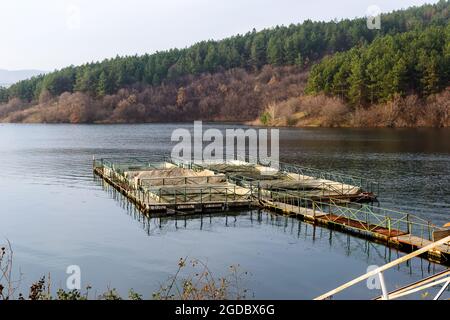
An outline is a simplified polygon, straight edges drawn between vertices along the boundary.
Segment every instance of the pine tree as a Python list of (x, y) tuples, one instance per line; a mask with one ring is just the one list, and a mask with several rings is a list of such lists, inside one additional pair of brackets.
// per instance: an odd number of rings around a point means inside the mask
[(257, 69), (264, 65), (266, 62), (266, 47), (265, 38), (263, 34), (261, 33), (257, 33), (252, 42), (251, 51), (251, 63), (254, 68)]
[(211, 43), (208, 47), (207, 53), (204, 62), (204, 68), (205, 70), (210, 72), (214, 72), (219, 64), (219, 59), (217, 51), (214, 45), (212, 44)]
[(295, 65), (301, 68), (303, 68), (305, 66), (305, 62), (301, 53), (298, 53), (298, 54), (295, 60)]
[(285, 40), (283, 49), (284, 53), (284, 62), (288, 65), (292, 65), (296, 64), (296, 59), (298, 54), (296, 46), (295, 40), (292, 36), (290, 37), (289, 37)]
[(108, 82), (107, 84), (108, 79), (105, 72), (103, 71), (102, 71), (99, 77), (97, 87), (97, 95), (101, 97), (109, 93), (108, 86)]
[(366, 82), (364, 68), (360, 58), (358, 56), (354, 56), (351, 62), (350, 70), (348, 94), (348, 98), (351, 104), (355, 106), (360, 106), (365, 104), (367, 95), (366, 88)]
[(332, 89), (332, 94), (341, 98), (341, 99), (345, 99), (347, 98), (348, 86), (349, 86), (348, 79), (351, 72), (350, 68), (350, 64), (348, 60), (345, 61), (345, 62), (341, 64), (339, 70), (334, 74), (333, 79), (332, 86), (331, 91)]
[(430, 95), (439, 91), (440, 83), (438, 59), (437, 54), (433, 54), (422, 61), (423, 64), (422, 69), (422, 74), (421, 81), (423, 88), (423, 93), (425, 96)]
[(407, 73), (408, 69), (405, 61), (401, 56), (394, 65), (392, 69), (389, 73), (386, 78), (386, 87), (388, 91), (389, 97), (390, 99), (396, 95), (404, 95), (406, 92), (406, 81)]
[(272, 65), (279, 66), (283, 64), (283, 47), (281, 42), (278, 38), (273, 37), (271, 37), (268, 43), (267, 50), (267, 62)]

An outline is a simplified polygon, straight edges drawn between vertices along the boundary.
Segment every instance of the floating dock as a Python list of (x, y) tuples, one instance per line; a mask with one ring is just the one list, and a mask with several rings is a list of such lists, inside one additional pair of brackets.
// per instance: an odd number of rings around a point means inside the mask
[[(408, 252), (419, 249), (450, 234), (450, 230), (436, 226), (414, 215), (381, 208), (374, 205), (379, 189), (377, 182), (363, 178), (324, 172), (318, 170), (282, 163), (278, 171), (265, 164), (255, 161), (248, 162), (243, 159), (236, 159), (219, 162), (205, 162), (199, 163), (161, 156), (151, 158), (105, 159), (94, 159), (93, 166), (94, 173), (120, 192), (143, 213), (152, 217), (160, 217), (183, 214), (200, 214), (210, 211), (225, 211), (249, 208), (263, 208), (276, 212), (297, 217), (305, 221), (365, 237)], [(448, 243), (430, 250), (423, 256), (434, 262), (450, 264), (450, 247)]]

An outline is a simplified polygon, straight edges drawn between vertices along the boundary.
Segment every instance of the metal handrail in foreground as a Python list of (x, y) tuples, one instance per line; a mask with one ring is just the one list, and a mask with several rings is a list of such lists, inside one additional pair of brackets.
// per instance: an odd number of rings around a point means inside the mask
[(450, 284), (450, 277), (438, 280), (413, 289), (404, 291), (400, 294), (390, 293), (387, 290), (384, 279), (383, 272), (389, 269), (427, 252), (440, 245), (443, 245), (450, 242), (450, 236), (446, 237), (402, 257), (375, 269), (348, 282), (326, 293), (315, 298), (314, 300), (324, 300), (333, 296), (340, 292), (373, 276), (378, 276), (380, 281), (383, 300), (395, 299), (436, 285), (441, 283), (445, 283), (443, 288), (439, 292), (435, 299), (439, 298), (443, 292)]

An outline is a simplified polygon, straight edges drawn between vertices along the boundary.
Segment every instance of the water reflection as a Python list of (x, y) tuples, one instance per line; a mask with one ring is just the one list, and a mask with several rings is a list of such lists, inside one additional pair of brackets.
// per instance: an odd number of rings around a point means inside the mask
[[(242, 229), (243, 237), (245, 237), (245, 228), (252, 228), (262, 225), (271, 227), (277, 232), (288, 236), (290, 244), (296, 244), (293, 240), (299, 240), (306, 246), (318, 246), (328, 252), (337, 252), (370, 265), (375, 263), (381, 265), (388, 263), (405, 255), (398, 250), (390, 247), (348, 234), (314, 225), (295, 218), (276, 214), (268, 211), (259, 209), (242, 212), (222, 212), (191, 215), (152, 218), (143, 214), (119, 192), (99, 178), (95, 177), (95, 180), (126, 214), (136, 221), (142, 230), (150, 237), (157, 237), (166, 236), (174, 232), (198, 230), (205, 232), (212, 232), (219, 228), (235, 228)], [(446, 268), (422, 258), (415, 258), (395, 267), (394, 272), (399, 272), (409, 277), (401, 279), (391, 273), (391, 281), (397, 281), (395, 287), (432, 275)], [(412, 297), (419, 298), (420, 293)]]
[[(191, 124), (108, 125), (0, 125), (0, 202), (0, 237), (9, 238), (15, 246), (16, 262), (30, 282), (51, 271), (55, 283), (65, 283), (67, 265), (78, 264), (82, 266), (85, 280), (100, 290), (110, 283), (126, 295), (130, 287), (142, 293), (151, 293), (171, 274), (179, 258), (187, 255), (207, 259), (218, 274), (222, 274), (229, 264), (239, 263), (253, 274), (249, 287), (254, 291), (256, 298), (310, 299), (351, 279), (366, 272), (368, 265), (381, 265), (403, 254), (393, 249), (345, 234), (310, 225), (295, 219), (279, 216), (263, 211), (248, 211), (190, 218), (164, 219), (149, 219), (143, 216), (120, 195), (111, 190), (104, 191), (102, 185), (92, 179), (92, 156), (117, 157), (145, 157), (151, 154), (171, 152), (171, 131), (180, 127), (190, 128)], [(280, 160), (306, 166), (376, 179), (381, 182), (381, 207), (407, 210), (437, 224), (450, 221), (450, 130), (380, 130), (318, 129), (282, 129), (280, 133)], [(415, 259), (385, 275), (392, 289), (439, 271), (442, 267), (421, 259)], [(369, 298), (376, 295), (363, 286), (343, 297), (349, 298)], [(237, 125), (204, 124), (205, 130), (213, 127), (222, 130)]]

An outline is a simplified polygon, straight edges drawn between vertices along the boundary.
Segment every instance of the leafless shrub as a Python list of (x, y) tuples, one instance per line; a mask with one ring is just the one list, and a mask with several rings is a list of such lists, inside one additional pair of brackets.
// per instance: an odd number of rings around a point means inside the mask
[(21, 281), (21, 277), (17, 280), (13, 280), (13, 251), (11, 245), (9, 241), (7, 241), (7, 246), (0, 248), (0, 300), (9, 300), (14, 299), (17, 289)]
[(39, 104), (41, 104), (42, 105), (47, 103), (53, 98), (51, 94), (48, 90), (43, 90), (39, 96)]
[(396, 97), (393, 101), (382, 104), (372, 106), (366, 109), (357, 109), (352, 115), (352, 125), (358, 127), (450, 127), (450, 92), (448, 90), (439, 94), (433, 95), (424, 100), (418, 98), (417, 96), (413, 95), (402, 98)]
[[(159, 288), (161, 289), (153, 294), (153, 298), (157, 300), (219, 300), (234, 299), (236, 300), (245, 299), (248, 292), (249, 291), (241, 286), (242, 278), (249, 273), (239, 271), (239, 266), (230, 266), (230, 275), (220, 278), (215, 278), (213, 274), (206, 264), (199, 260), (193, 260), (188, 263), (186, 258), (179, 261), (177, 271), (174, 276), (170, 277), (166, 283)], [(190, 265), (191, 269), (186, 277), (181, 276), (183, 270)]]
[(335, 127), (344, 126), (348, 124), (349, 114), (351, 109), (341, 101), (337, 99), (333, 99), (333, 101), (322, 106), (321, 110), (322, 120), (322, 125), (328, 127)]
[(357, 108), (353, 113), (351, 116), (351, 122), (352, 126), (357, 127), (370, 127), (369, 124), (370, 122), (368, 118), (368, 114), (369, 114), (368, 110), (361, 108)]
[(316, 125), (325, 126), (330, 127), (348, 125), (350, 112), (350, 108), (343, 103), (340, 99), (328, 97), (324, 95), (319, 95), (315, 96), (301, 96), (289, 98), (277, 103), (270, 103), (261, 115), (257, 124), (277, 126)]
[(145, 122), (145, 108), (142, 103), (138, 103), (137, 96), (133, 94), (124, 99), (122, 99), (117, 105), (113, 113), (112, 118), (119, 122)]
[(423, 108), (423, 104), (417, 95), (411, 95), (401, 100), (401, 108), (396, 122), (396, 126), (401, 127), (413, 127), (417, 126), (418, 120), (424, 117)]
[(322, 110), (323, 106), (330, 102), (330, 98), (329, 98), (324, 95), (317, 95), (313, 96), (305, 96), (301, 97), (300, 101), (300, 105), (298, 111), (305, 112), (308, 117), (318, 117), (322, 114)]
[(425, 107), (425, 114), (424, 119), (427, 125), (435, 127), (450, 127), (450, 88), (447, 88), (447, 90), (440, 94), (430, 96), (427, 100)]
[(54, 123), (65, 122), (76, 123), (105, 122), (132, 122), (175, 121), (189, 121), (200, 118), (206, 121), (247, 121), (257, 118), (267, 105), (280, 102), (302, 93), (307, 79), (306, 72), (300, 71), (294, 67), (275, 67), (267, 66), (259, 72), (251, 73), (243, 69), (234, 69), (212, 74), (207, 73), (196, 76), (187, 76), (171, 82), (166, 82), (158, 86), (150, 86), (138, 85), (118, 90), (116, 94), (110, 95), (95, 99), (85, 94), (79, 92), (71, 93), (64, 93), (59, 97), (53, 98), (47, 93), (43, 93), (38, 102), (27, 104), (19, 103), (15, 100), (10, 101), (8, 105), (0, 107), (0, 121), (21, 122), (41, 122)]
[(0, 105), (0, 118), (6, 116), (11, 113), (23, 110), (27, 107), (27, 104), (22, 101), (22, 100), (18, 98), (14, 98), (10, 100), (5, 104), (4, 105)]

